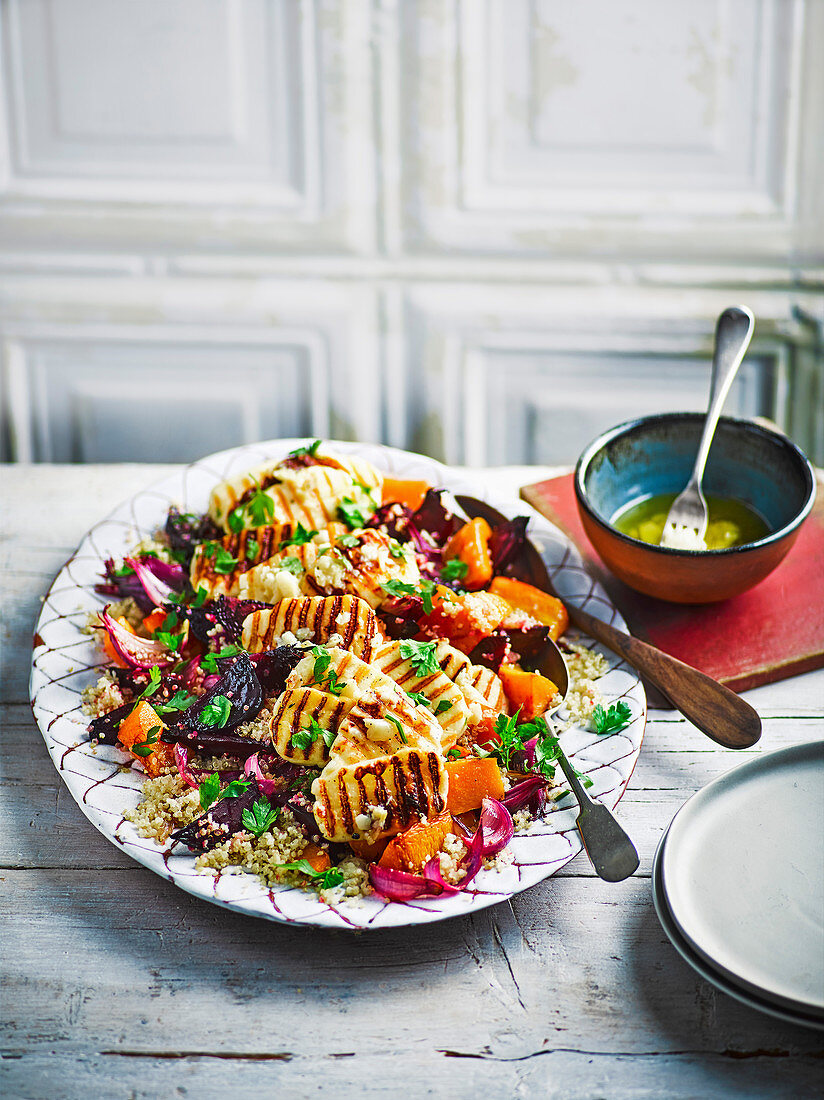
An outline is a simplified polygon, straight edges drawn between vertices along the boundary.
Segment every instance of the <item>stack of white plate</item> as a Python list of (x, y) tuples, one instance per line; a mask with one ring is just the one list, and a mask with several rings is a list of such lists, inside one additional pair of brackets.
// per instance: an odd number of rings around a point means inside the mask
[(824, 1029), (824, 742), (813, 742), (759, 756), (709, 784), (686, 803), (675, 817), (656, 852), (653, 877), (654, 902), (662, 926), (679, 953), (706, 979), (743, 1003), (795, 1023)]

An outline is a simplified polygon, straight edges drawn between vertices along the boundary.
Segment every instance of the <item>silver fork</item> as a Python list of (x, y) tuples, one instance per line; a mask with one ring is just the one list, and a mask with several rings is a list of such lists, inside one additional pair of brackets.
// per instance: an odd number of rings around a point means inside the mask
[(726, 308), (719, 316), (715, 333), (715, 344), (711, 378), (709, 406), (692, 474), (685, 488), (674, 501), (667, 516), (660, 542), (662, 546), (679, 549), (704, 549), (708, 520), (707, 507), (701, 484), (710, 448), (726, 397), (751, 340), (754, 327), (753, 313), (743, 305)]

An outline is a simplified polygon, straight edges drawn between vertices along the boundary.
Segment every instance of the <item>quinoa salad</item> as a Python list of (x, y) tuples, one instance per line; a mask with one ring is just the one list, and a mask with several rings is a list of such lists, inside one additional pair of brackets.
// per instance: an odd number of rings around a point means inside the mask
[[(462, 516), (437, 484), (395, 477), (362, 458), (337, 452), (316, 441), (215, 484), (203, 515), (170, 508), (163, 526), (120, 558), (108, 558), (96, 589), (108, 602), (85, 626), (108, 662), (96, 681), (82, 691), (90, 745), (112, 745), (131, 768), (145, 772), (141, 801), (124, 815), (140, 836), (168, 853), (189, 851), (201, 875), (252, 874), (269, 889), (284, 885), (314, 893), (329, 906), (358, 905), (370, 894), (394, 903), (452, 896), (471, 890), (480, 870), (504, 869), (512, 862), (511, 841), (543, 818), (566, 792), (557, 763), (560, 735), (567, 724), (586, 730), (595, 741), (626, 728), (635, 716), (626, 700), (606, 704), (597, 687), (609, 666), (604, 656), (568, 635), (568, 616), (562, 600), (528, 583), (526, 516), (495, 525)], [(559, 643), (570, 671), (562, 723), (554, 715), (561, 701), (557, 686), (536, 670), (549, 638)]]

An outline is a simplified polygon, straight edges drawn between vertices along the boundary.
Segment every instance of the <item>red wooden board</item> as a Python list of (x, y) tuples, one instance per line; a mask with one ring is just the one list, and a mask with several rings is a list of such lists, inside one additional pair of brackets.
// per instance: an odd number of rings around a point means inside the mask
[(672, 604), (633, 591), (610, 573), (588, 540), (580, 523), (571, 473), (523, 487), (520, 496), (568, 534), (578, 548), (591, 571), (602, 582), (634, 634), (735, 689), (741, 691), (824, 666), (824, 494), (820, 480), (815, 506), (787, 557), (764, 581), (744, 594), (720, 603), (695, 606)]

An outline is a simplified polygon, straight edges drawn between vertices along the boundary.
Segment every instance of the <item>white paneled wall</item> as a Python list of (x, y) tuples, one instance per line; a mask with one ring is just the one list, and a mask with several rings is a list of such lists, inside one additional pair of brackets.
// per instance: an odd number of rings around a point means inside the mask
[(639, 413), (703, 405), (714, 318), (724, 305), (743, 300), (757, 312), (757, 338), (727, 407), (734, 413), (773, 416), (824, 461), (824, 0), (265, 0), (0, 0), (3, 110), (0, 114), (1, 457), (34, 461), (180, 460), (256, 438), (303, 433), (383, 440), (463, 462), (569, 462), (598, 430)]

